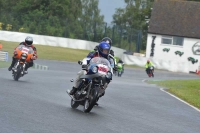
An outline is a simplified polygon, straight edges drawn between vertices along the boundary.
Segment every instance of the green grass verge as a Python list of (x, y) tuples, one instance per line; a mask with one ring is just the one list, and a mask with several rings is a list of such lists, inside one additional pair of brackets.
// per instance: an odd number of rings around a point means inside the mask
[(168, 88), (167, 91), (186, 101), (192, 105), (200, 109), (200, 80), (170, 80), (166, 81), (147, 81), (150, 83), (156, 84), (160, 86), (162, 86)]
[(2, 68), (9, 67), (10, 63), (8, 62), (0, 61), (0, 68)]
[[(74, 49), (59, 47), (48, 46), (40, 45), (33, 45), (37, 48), (38, 56), (39, 59), (44, 59), (53, 60), (66, 61), (77, 62), (79, 60), (83, 59), (89, 52), (89, 50), (82, 50)], [(2, 51), (7, 51), (9, 54), (9, 56), (12, 56), (14, 48), (18, 46), (19, 43), (15, 42), (1, 41), (0, 39), (0, 41), (3, 45), (3, 47)]]

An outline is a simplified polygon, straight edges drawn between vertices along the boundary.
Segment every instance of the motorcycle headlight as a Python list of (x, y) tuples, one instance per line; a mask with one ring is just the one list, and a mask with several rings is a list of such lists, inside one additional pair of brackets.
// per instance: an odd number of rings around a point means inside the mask
[(26, 57), (22, 57), (22, 59), (26, 59)]
[(92, 70), (93, 73), (97, 73), (98, 72), (98, 68), (97, 67), (93, 67)]
[(22, 59), (26, 59), (27, 58), (27, 54), (23, 53), (21, 56)]
[(106, 78), (111, 79), (112, 79), (112, 73), (111, 72), (107, 72), (106, 77)]

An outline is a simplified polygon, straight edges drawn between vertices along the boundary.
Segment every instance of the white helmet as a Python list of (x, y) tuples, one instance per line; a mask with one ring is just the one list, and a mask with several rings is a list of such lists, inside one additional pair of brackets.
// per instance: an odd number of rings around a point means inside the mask
[(31, 46), (33, 42), (33, 38), (29, 36), (28, 35), (25, 39), (25, 43), (29, 46)]

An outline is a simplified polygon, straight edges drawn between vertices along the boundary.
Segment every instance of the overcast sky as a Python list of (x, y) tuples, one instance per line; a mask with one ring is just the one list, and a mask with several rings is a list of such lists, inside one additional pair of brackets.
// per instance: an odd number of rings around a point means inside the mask
[(99, 0), (99, 8), (101, 11), (101, 13), (99, 14), (104, 15), (104, 21), (108, 23), (111, 23), (112, 19), (112, 16), (115, 12), (115, 8), (125, 8), (125, 5), (124, 0)]

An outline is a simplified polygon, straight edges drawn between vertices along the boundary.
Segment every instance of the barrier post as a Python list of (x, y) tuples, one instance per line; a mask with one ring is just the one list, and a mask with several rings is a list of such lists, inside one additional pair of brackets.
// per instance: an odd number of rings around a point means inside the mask
[(197, 70), (196, 73), (198, 75), (200, 75), (200, 62)]
[(1, 51), (3, 47), (0, 41), (0, 49)]
[(8, 52), (6, 52), (5, 55), (5, 61), (8, 62)]
[(0, 61), (6, 61), (7, 63), (8, 59), (8, 52), (0, 51)]

